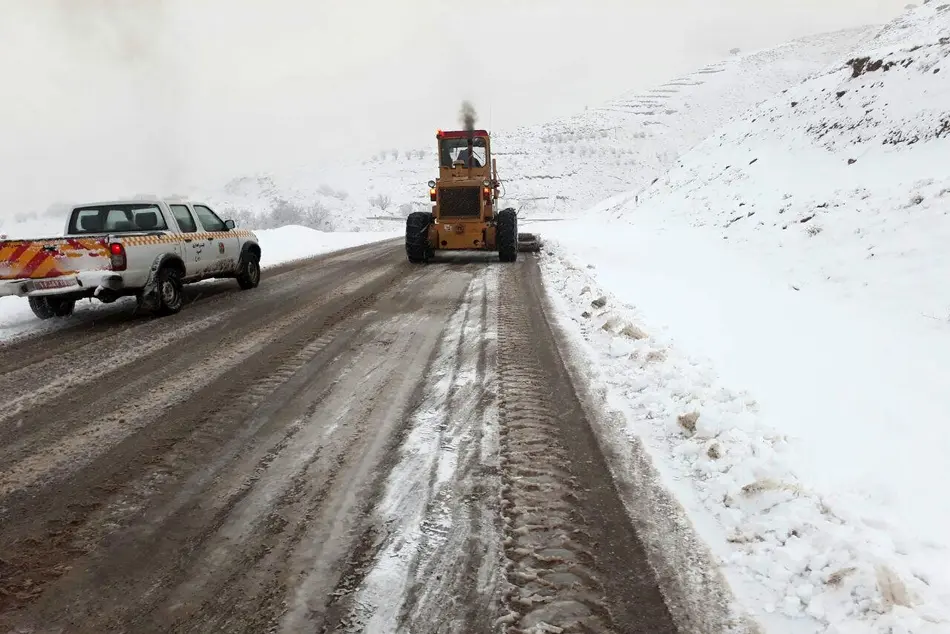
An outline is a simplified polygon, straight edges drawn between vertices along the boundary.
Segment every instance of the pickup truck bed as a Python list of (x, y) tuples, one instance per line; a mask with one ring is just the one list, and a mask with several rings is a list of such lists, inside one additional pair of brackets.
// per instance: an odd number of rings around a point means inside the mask
[(58, 277), (76, 274), (84, 270), (100, 268), (108, 263), (110, 255), (107, 238), (46, 238), (41, 239), (2, 241), (0, 245), (0, 280), (18, 280), (22, 279), (41, 280), (51, 283)]

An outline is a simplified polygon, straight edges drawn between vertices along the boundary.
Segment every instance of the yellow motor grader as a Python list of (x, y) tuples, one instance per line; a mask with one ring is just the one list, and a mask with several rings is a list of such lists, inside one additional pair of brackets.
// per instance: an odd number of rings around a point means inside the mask
[(540, 246), (536, 235), (518, 233), (518, 214), (513, 208), (497, 209), (500, 183), (495, 160), (491, 156), (490, 136), (486, 130), (466, 129), (453, 131), (438, 131), (439, 178), (428, 183), (430, 200), (433, 204), (431, 212), (413, 212), (406, 219), (406, 252), (410, 262), (423, 263), (432, 259), (436, 251), (480, 251), (497, 252), (501, 262), (515, 262), (519, 251), (537, 251)]

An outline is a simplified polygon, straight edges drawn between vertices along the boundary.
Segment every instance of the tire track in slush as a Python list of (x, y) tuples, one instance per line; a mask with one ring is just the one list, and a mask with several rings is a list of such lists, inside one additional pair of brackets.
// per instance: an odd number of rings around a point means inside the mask
[(443, 455), (436, 471), (443, 484), (430, 499), (427, 514), (431, 519), (438, 510), (449, 522), (449, 532), (438, 531), (438, 522), (428, 518), (423, 528), (436, 527), (434, 539), (424, 530), (419, 556), (412, 567), (413, 584), (400, 615), (400, 631), (421, 632), (438, 622), (438, 631), (479, 632), (489, 630), (496, 607), (502, 558), (501, 543), (500, 506), (497, 494), (500, 488), (498, 435), (497, 378), (493, 371), (497, 363), (497, 310), (498, 268), (492, 267), (482, 272), (472, 285), (473, 303), (467, 314), (457, 348), (456, 375), (446, 406), (447, 424), (441, 432), (440, 446), (455, 463), (453, 474), (443, 467)]
[[(60, 504), (32, 517), (24, 516), (15, 532), (4, 534), (0, 542), (12, 547), (5, 558), (16, 574), (3, 581), (7, 594), (0, 593), (0, 613), (6, 604), (27, 604), (39, 597), (44, 585), (68, 573), (70, 561), (93, 550), (108, 535), (124, 527), (120, 517), (125, 511), (132, 517), (141, 512), (156, 480), (167, 490), (180, 476), (178, 465), (201, 463), (201, 455), (214, 455), (221, 449), (221, 435), (245, 418), (285, 380), (335, 338), (330, 333), (346, 330), (346, 317), (364, 309), (396, 279), (405, 275), (402, 271), (385, 272), (384, 268), (340, 289), (336, 310), (329, 314), (321, 311), (309, 318), (304, 315), (297, 326), (259, 354), (260, 370), (253, 364), (244, 364), (209, 382), (202, 382), (193, 397), (207, 393), (211, 397), (199, 406), (187, 399), (163, 413), (167, 423), (162, 429), (141, 428), (137, 437), (128, 437), (81, 471), (81, 476), (64, 482), (60, 491), (43, 491), (51, 495), (67, 496), (75, 488), (74, 503), (63, 509)], [(187, 490), (178, 489), (165, 512), (183, 508), (189, 503)], [(72, 602), (70, 613), (91, 616), (95, 606), (80, 599)], [(145, 537), (154, 527), (139, 525), (135, 533), (119, 532), (122, 540), (130, 542)], [(30, 538), (18, 541), (18, 536), (45, 534), (49, 524), (64, 526), (47, 541)], [(105, 597), (116, 591), (115, 604), (122, 605), (120, 583), (103, 590)], [(44, 610), (61, 611), (65, 596), (44, 606)], [(139, 472), (147, 482), (134, 478), (129, 482), (128, 466)], [(267, 367), (274, 369), (257, 382), (245, 380), (258, 375)], [(23, 499), (24, 513), (31, 506), (40, 511), (30, 499)], [(124, 567), (138, 558), (133, 556), (115, 564)], [(134, 579), (136, 570), (124, 571)], [(102, 522), (105, 512), (111, 521)], [(118, 484), (119, 477), (129, 484)]]
[[(100, 409), (99, 416), (88, 415), (90, 422), (42, 449), (34, 452), (0, 471), (0, 498), (14, 490), (28, 487), (39, 481), (79, 468), (164, 414), (165, 405), (171, 395), (183, 401), (212, 381), (217, 379), (245, 362), (275, 338), (275, 334), (301, 322), (313, 308), (304, 306), (271, 323), (269, 327), (237, 339), (231, 348), (219, 348), (217, 355), (206, 357), (183, 372), (172, 374), (166, 381), (158, 382), (149, 377), (151, 395), (132, 401), (120, 400), (119, 408), (111, 412)], [(365, 285), (385, 276), (385, 271), (375, 271), (370, 275), (361, 277), (333, 291), (331, 297), (345, 297)], [(283, 380), (283, 374), (264, 379), (254, 387), (267, 386)]]
[[(149, 370), (147, 362), (161, 353), (176, 357), (182, 347), (207, 346), (214, 329), (228, 330), (240, 317), (240, 328), (252, 333), (269, 327), (274, 305), (298, 304), (301, 291), (313, 292), (324, 287), (329, 291), (347, 281), (352, 274), (341, 269), (342, 262), (331, 259), (266, 278), (269, 284), (260, 286), (251, 293), (237, 291), (219, 292), (209, 300), (190, 306), (180, 314), (161, 320), (134, 318), (129, 314), (121, 324), (88, 332), (75, 332), (73, 328), (64, 329), (73, 336), (61, 342), (51, 337), (18, 343), (0, 342), (0, 384), (0, 434), (4, 433), (4, 426), (21, 411), (43, 405), (49, 406), (52, 399), (66, 397), (68, 391), (95, 390), (95, 383), (120, 377), (118, 384), (128, 383), (130, 377)], [(372, 256), (366, 263), (369, 268), (385, 260), (385, 253)], [(27, 381), (35, 388), (25, 392), (14, 389)]]
[[(397, 339), (398, 325), (394, 324), (391, 330), (363, 331), (370, 337), (350, 356), (339, 355), (322, 368), (336, 377), (328, 386), (318, 384), (311, 389), (302, 381), (299, 396), (265, 418), (275, 421), (290, 416), (294, 419), (265, 455), (237, 462), (215, 476), (225, 482), (240, 481), (241, 474), (253, 469), (253, 475), (237, 490), (215, 491), (215, 482), (207, 482), (208, 489), (200, 489), (204, 506), (221, 507), (215, 531), (203, 539), (184, 569), (176, 571), (168, 580), (183, 579), (179, 585), (168, 583), (168, 596), (160, 596), (149, 616), (156, 626), (174, 619), (176, 632), (253, 631), (252, 625), (262, 630), (276, 628), (281, 610), (276, 601), (287, 589), (282, 579), (273, 577), (273, 570), (293, 568), (293, 554), (332, 488), (339, 485), (337, 471), (348, 456), (360, 456), (358, 444), (369, 432), (361, 423), (376, 404), (374, 398), (356, 399), (348, 388), (358, 379), (365, 395), (383, 394), (400, 375), (397, 368), (406, 355), (407, 340)], [(213, 608), (224, 597), (234, 597), (235, 608), (224, 613)], [(334, 415), (350, 421), (342, 430), (329, 420)], [(382, 365), (374, 356), (382, 346), (387, 354), (388, 363)], [(249, 600), (268, 584), (273, 590), (262, 593), (259, 602)], [(195, 596), (208, 597), (204, 602), (193, 602)], [(312, 403), (302, 411), (296, 411), (306, 402)]]
[[(283, 405), (268, 417), (275, 421), (288, 419), (293, 441), (285, 434), (276, 440), (275, 448), (261, 456), (252, 456), (228, 467), (233, 477), (220, 476), (225, 483), (239, 480), (242, 474), (253, 470), (255, 491), (233, 506), (228, 520), (190, 561), (187, 573), (178, 577), (187, 580), (161, 601), (165, 607), (153, 617), (157, 622), (177, 618), (176, 631), (261, 631), (277, 628), (280, 610), (267, 603), (287, 592), (286, 580), (272, 576), (273, 569), (295, 569), (294, 555), (307, 533), (320, 529), (314, 526), (333, 487), (337, 485), (348, 458), (367, 459), (366, 437), (382, 435), (385, 431), (371, 424), (373, 410), (382, 406), (378, 396), (387, 393), (412, 368), (412, 347), (417, 341), (406, 332), (422, 325), (407, 320), (414, 296), (404, 291), (418, 285), (419, 273), (391, 290), (382, 305), (396, 314), (383, 322), (377, 309), (349, 322), (347, 327), (362, 334), (354, 337), (350, 355), (337, 354), (300, 377), (302, 389), (293, 400), (278, 398)], [(223, 597), (238, 596), (239, 608), (225, 613), (213, 608)], [(211, 490), (201, 493), (211, 506), (231, 493), (226, 488), (222, 493)], [(271, 588), (263, 594), (264, 604), (248, 600), (264, 587)], [(203, 604), (190, 600), (194, 596), (209, 596)], [(168, 604), (181, 606), (169, 615)], [(345, 487), (356, 487), (356, 482), (347, 479)]]
[(593, 565), (593, 559), (584, 522), (575, 512), (578, 493), (576, 479), (561, 467), (570, 462), (571, 456), (559, 441), (558, 414), (545, 405), (548, 395), (546, 376), (531, 351), (531, 341), (521, 324), (527, 323), (529, 315), (519, 301), (511, 300), (500, 315), (499, 378), (501, 386), (500, 412), (503, 485), (502, 491), (505, 553), (508, 560), (507, 577), (510, 587), (504, 598), (508, 613), (499, 620), (509, 634), (532, 634), (537, 631), (576, 632), (620, 633), (614, 627), (605, 602), (605, 590)]
[[(358, 446), (340, 461), (334, 475), (341, 484), (329, 493), (319, 508), (312, 508), (293, 557), (293, 588), (288, 597), (287, 610), (280, 620), (279, 631), (293, 633), (304, 631), (324, 632), (332, 631), (338, 611), (329, 601), (346, 582), (343, 578), (352, 561), (371, 550), (376, 529), (368, 520), (382, 495), (386, 479), (397, 459), (397, 451), (407, 431), (407, 423), (431, 359), (435, 355), (442, 333), (454, 310), (462, 301), (468, 280), (464, 274), (440, 275), (437, 269), (427, 268), (425, 274), (433, 283), (431, 288), (405, 298), (405, 308), (397, 312), (411, 320), (409, 325), (404, 320), (393, 338), (409, 338), (401, 347), (405, 352), (398, 360), (404, 371), (395, 371), (385, 390), (358, 395), (361, 412), (345, 424), (372, 431), (361, 436)], [(427, 305), (430, 310), (418, 311), (419, 304)], [(385, 329), (399, 324), (386, 322)]]
[(401, 458), (388, 477), (384, 496), (376, 510), (376, 533), (385, 535), (360, 556), (361, 562), (340, 582), (334, 595), (347, 607), (329, 632), (414, 633), (480, 631), (490, 628), (492, 603), (500, 555), (496, 545), (501, 540), (483, 507), (491, 505), (489, 493), (500, 485), (485, 480), (498, 477), (490, 466), (498, 457), (483, 455), (485, 434), (497, 425), (494, 380), (484, 369), (493, 362), (496, 335), (493, 321), (498, 272), (481, 270), (470, 283), (462, 303), (452, 317), (440, 343), (438, 355), (430, 364), (421, 402), (410, 416), (409, 432), (399, 452)]
[(505, 613), (496, 622), (505, 634), (537, 634), (551, 632), (566, 634), (667, 634), (675, 631), (643, 549), (629, 521), (604, 460), (557, 349), (556, 336), (545, 315), (545, 299), (536, 258), (527, 258), (519, 271), (509, 267), (502, 272), (499, 311), (498, 374), (502, 472), (502, 507), (507, 586), (503, 599)]

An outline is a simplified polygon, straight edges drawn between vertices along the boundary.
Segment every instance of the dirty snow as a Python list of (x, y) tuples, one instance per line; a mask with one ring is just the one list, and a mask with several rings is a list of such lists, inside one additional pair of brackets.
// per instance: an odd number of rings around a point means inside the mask
[(272, 267), (291, 261), (307, 258), (348, 248), (403, 237), (403, 231), (401, 225), (398, 230), (371, 232), (324, 232), (300, 226), (286, 226), (275, 229), (256, 230), (262, 251), (262, 268)]
[(741, 604), (769, 633), (950, 632), (950, 497), (943, 492), (950, 477), (950, 436), (945, 419), (950, 409), (950, 259), (945, 252), (950, 234), (950, 66), (950, 9), (930, 3), (913, 10), (823, 72), (761, 104), (684, 155), (667, 176), (645, 190), (634, 190), (592, 209), (586, 222), (552, 223), (540, 229), (551, 249), (544, 261), (547, 280), (576, 344), (593, 360), (595, 380), (606, 386), (613, 404), (626, 413), (628, 439), (642, 438), (655, 463), (720, 563)]
[[(497, 318), (496, 314), (498, 270), (486, 269), (467, 289), (462, 302), (446, 326), (421, 401), (409, 418), (409, 430), (399, 452), (399, 460), (387, 477), (384, 495), (376, 510), (378, 524), (387, 528), (377, 551), (355, 593), (352, 627), (359, 625), (361, 631), (385, 634), (404, 630), (412, 620), (446, 600), (442, 594), (461, 571), (452, 569), (461, 563), (472, 540), (487, 544), (501, 542), (493, 524), (472, 521), (471, 490), (477, 488), (470, 465), (497, 465), (499, 460), (497, 407), (493, 399), (488, 407), (479, 408), (479, 401), (495, 390), (493, 378), (480, 372), (480, 362), (494, 363)], [(483, 304), (488, 304), (489, 324), (483, 324)], [(478, 504), (490, 506), (493, 500), (480, 500)], [(479, 590), (485, 591), (484, 580), (478, 580)], [(415, 594), (414, 605), (408, 605), (411, 593)], [(423, 586), (417, 583), (421, 579), (432, 580)], [(489, 566), (495, 561), (486, 553)], [(479, 359), (483, 349), (487, 359)]]

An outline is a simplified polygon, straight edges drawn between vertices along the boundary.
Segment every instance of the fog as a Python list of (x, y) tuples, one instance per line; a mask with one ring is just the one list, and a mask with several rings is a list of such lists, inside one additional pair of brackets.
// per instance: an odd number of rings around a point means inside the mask
[(761, 49), (802, 35), (891, 20), (907, 0), (480, 0), (471, 3), (427, 0), (0, 0), (0, 70), (5, 82), (0, 117), (0, 219), (27, 211), (42, 211), (55, 201), (122, 196), (137, 192), (167, 193), (260, 170), (271, 171), (361, 157), (388, 148), (430, 145), (435, 128), (457, 126), (461, 102), (469, 99), (477, 110), (479, 127), (509, 128), (572, 113), (634, 88), (645, 88), (729, 55), (730, 48)]

